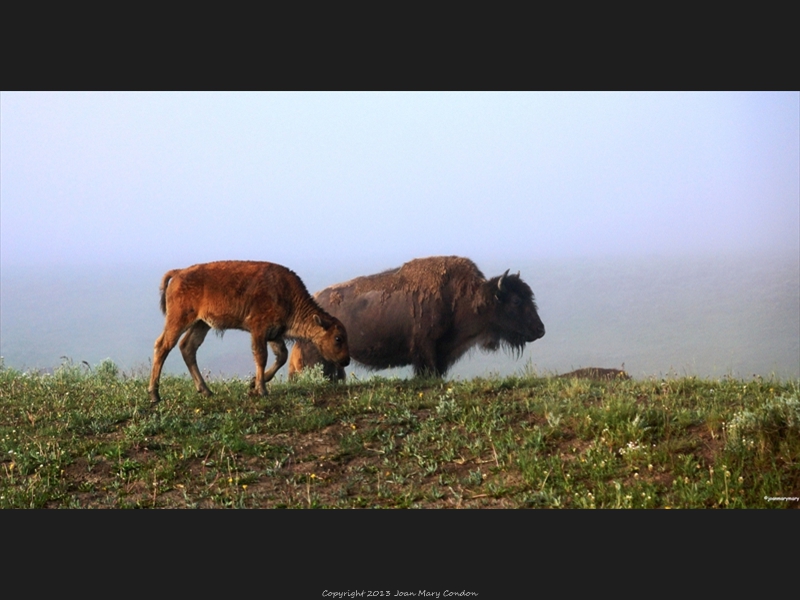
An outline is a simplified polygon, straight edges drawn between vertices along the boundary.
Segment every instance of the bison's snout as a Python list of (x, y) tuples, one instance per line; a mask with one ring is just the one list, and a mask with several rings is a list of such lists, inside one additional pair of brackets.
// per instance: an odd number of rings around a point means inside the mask
[(532, 342), (545, 336), (545, 329), (543, 325), (542, 325), (526, 338), (526, 342)]
[(342, 367), (347, 367), (350, 363), (350, 359), (349, 355), (343, 359), (339, 361), (338, 360), (338, 365)]

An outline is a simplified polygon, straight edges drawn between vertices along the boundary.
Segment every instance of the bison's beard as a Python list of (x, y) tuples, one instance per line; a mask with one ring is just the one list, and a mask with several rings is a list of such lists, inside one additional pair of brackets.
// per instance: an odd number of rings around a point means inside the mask
[(522, 356), (525, 345), (525, 339), (519, 335), (512, 338), (508, 338), (490, 337), (481, 342), (480, 346), (483, 351), (494, 352), (501, 348), (507, 353), (518, 359)]

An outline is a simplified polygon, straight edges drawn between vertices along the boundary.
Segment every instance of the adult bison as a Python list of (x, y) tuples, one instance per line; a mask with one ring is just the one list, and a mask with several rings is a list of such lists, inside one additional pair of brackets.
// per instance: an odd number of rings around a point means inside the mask
[[(532, 342), (546, 334), (530, 288), (518, 275), (505, 274), (487, 280), (474, 263), (466, 258), (451, 256), (415, 259), (398, 268), (331, 286), (317, 293), (314, 297), (321, 307), (341, 320), (348, 332), (351, 358), (369, 368), (376, 369), (412, 365), (416, 376), (444, 376), (448, 370), (463, 354), (476, 345), (492, 352), (502, 345), (521, 353), (526, 342)], [(306, 367), (321, 363), (328, 379), (341, 380), (345, 377), (344, 368), (327, 360), (309, 344), (299, 340), (292, 349), (289, 367), (290, 376)]]
[[(219, 261), (169, 271), (162, 277), (160, 307), (166, 318), (164, 330), (155, 343), (154, 356), (148, 392), (152, 403), (160, 402), (159, 381), (165, 359), (183, 333), (187, 332), (180, 342), (180, 350), (199, 393), (212, 395), (197, 366), (196, 353), (209, 330), (241, 329), (250, 332), (256, 368), (255, 391), (262, 396), (266, 394), (265, 384), (287, 360), (288, 353), (284, 339), (304, 340), (324, 359), (341, 368), (349, 363), (347, 334), (340, 321), (320, 308), (311, 297), (301, 279), (290, 269), (273, 263), (248, 261)], [(275, 355), (275, 362), (270, 369), (266, 370), (268, 342)]]

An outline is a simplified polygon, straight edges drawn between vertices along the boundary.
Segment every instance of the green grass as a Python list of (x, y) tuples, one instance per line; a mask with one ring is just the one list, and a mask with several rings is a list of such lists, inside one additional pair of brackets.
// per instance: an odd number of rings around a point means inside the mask
[(163, 376), (161, 405), (149, 407), (146, 377), (122, 374), (114, 364), (106, 360), (93, 368), (66, 362), (51, 375), (21, 372), (0, 366), (0, 508), (146, 507), (337, 508), (358, 507), (409, 508), (783, 508), (800, 506), (800, 501), (770, 499), (800, 496), (800, 385), (797, 381), (678, 378), (598, 382), (536, 375), (456, 381), (375, 378), (336, 385), (325, 383), (313, 371), (296, 383), (272, 382), (267, 398), (248, 396), (249, 381), (236, 378), (209, 381), (215, 395), (208, 399), (196, 393), (189, 377)]

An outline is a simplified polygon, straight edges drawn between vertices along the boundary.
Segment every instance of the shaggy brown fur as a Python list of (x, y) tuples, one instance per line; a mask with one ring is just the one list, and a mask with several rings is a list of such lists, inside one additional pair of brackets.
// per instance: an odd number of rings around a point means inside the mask
[[(462, 355), (477, 344), (487, 350), (496, 350), (501, 344), (520, 352), (524, 345), (544, 335), (544, 327), (539, 319), (531, 290), (517, 275), (506, 274), (487, 280), (472, 261), (464, 257), (447, 256), (415, 259), (398, 268), (354, 279), (325, 289), (314, 295), (321, 307), (341, 319), (348, 331), (352, 358), (368, 367), (378, 369), (412, 364), (417, 375), (443, 376)], [(332, 378), (343, 378), (344, 372), (329, 365), (307, 344), (298, 342), (292, 350), (290, 376), (302, 368), (322, 362), (326, 373)]]
[[(162, 277), (160, 306), (166, 317), (164, 331), (155, 342), (153, 364), (148, 391), (152, 402), (159, 402), (159, 380), (165, 359), (183, 333), (187, 332), (180, 342), (180, 349), (198, 392), (207, 395), (212, 395), (197, 366), (196, 353), (211, 328), (219, 330), (238, 329), (250, 332), (256, 368), (255, 391), (261, 395), (267, 394), (265, 385), (287, 360), (288, 354), (284, 339), (306, 340), (327, 360), (344, 367), (350, 362), (346, 331), (340, 321), (320, 308), (311, 297), (301, 279), (288, 268), (273, 263), (248, 261), (219, 261), (169, 271)], [(268, 342), (276, 356), (275, 362), (270, 369), (266, 370)]]
[(486, 281), (484, 275), (470, 259), (454, 256), (438, 256), (411, 260), (399, 268), (388, 270), (374, 275), (359, 277), (347, 282), (331, 286), (331, 304), (341, 304), (341, 296), (336, 289), (351, 287), (355, 296), (362, 296), (370, 292), (379, 292), (383, 303), (391, 295), (397, 293), (414, 298), (415, 301), (408, 304), (413, 316), (417, 316), (414, 310), (420, 305), (432, 302), (446, 302), (453, 311), (457, 301), (464, 298), (472, 298), (471, 308), (476, 312), (488, 302), (491, 302), (491, 295), (477, 293), (480, 286)]

